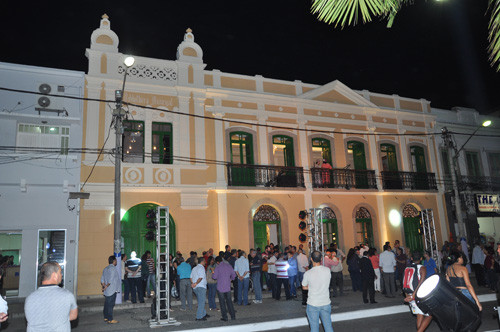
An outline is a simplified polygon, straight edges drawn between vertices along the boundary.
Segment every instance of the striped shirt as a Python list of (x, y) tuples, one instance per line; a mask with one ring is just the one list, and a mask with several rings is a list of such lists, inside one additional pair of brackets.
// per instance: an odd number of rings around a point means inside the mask
[(288, 262), (283, 260), (281, 257), (275, 264), (277, 273), (277, 278), (288, 278)]
[(154, 260), (151, 256), (150, 258), (146, 259), (146, 262), (148, 266), (149, 272), (149, 274), (154, 274), (154, 270), (155, 264)]

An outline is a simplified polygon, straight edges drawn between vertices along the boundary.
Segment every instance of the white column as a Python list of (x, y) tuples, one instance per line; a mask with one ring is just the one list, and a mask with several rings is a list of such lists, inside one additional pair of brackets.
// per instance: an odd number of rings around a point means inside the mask
[(152, 162), (151, 151), (152, 153), (152, 113), (150, 112), (145, 112), (144, 125), (144, 148), (145, 158), (144, 163), (147, 164), (151, 164)]
[[(379, 191), (383, 191), (382, 182), (380, 176), (381, 176), (379, 166), (378, 160), (377, 145), (374, 135), (368, 135), (368, 138), (370, 154), (371, 166), (375, 173), (377, 185)], [(368, 128), (371, 134), (372, 133), (373, 133), (375, 129), (374, 127), (370, 127)]]
[[(216, 160), (220, 161), (225, 160), (225, 156), (224, 135), (225, 131), (223, 126), (223, 122), (218, 120), (214, 120), (215, 134), (215, 150)], [(216, 167), (216, 171), (217, 177), (216, 181), (217, 187), (221, 187), (226, 188), (227, 186), (225, 175), (226, 170), (226, 166), (217, 163)], [(214, 113), (214, 117), (220, 119), (223, 117), (223, 113)]]
[(376, 194), (377, 203), (378, 217), (379, 230), (380, 234), (380, 238), (379, 239), (381, 243), (384, 243), (389, 240), (387, 237), (387, 225), (383, 199), (383, 196), (380, 194)]
[[(197, 159), (201, 159), (198, 163), (204, 164), (205, 154), (205, 119), (197, 117), (195, 119), (195, 134), (194, 132), (195, 140), (195, 144), (196, 148), (195, 151)], [(195, 98), (194, 105), (194, 114), (200, 116), (204, 116), (204, 98)]]
[[(300, 131), (298, 137), (299, 137), (300, 147), (301, 164), (304, 169), (308, 169), (310, 168), (308, 154), (308, 149), (309, 149), (307, 136), (305, 130), (305, 120), (299, 120), (298, 122)], [(304, 179), (305, 185), (307, 189), (312, 189), (311, 177), (309, 172), (304, 172)]]
[[(180, 139), (179, 143), (180, 147), (180, 152), (179, 156), (186, 158), (190, 158), (190, 142), (189, 121), (190, 117), (185, 115), (179, 117), (179, 128), (178, 128), (180, 135)], [(179, 111), (186, 114), (189, 114), (189, 97), (181, 96), (178, 97), (179, 103)], [(189, 161), (176, 161), (180, 164), (185, 164), (189, 163)]]
[[(260, 164), (263, 165), (270, 165), (269, 158), (268, 146), (267, 127), (258, 127), (259, 143)], [(258, 119), (258, 123), (261, 125), (266, 124), (267, 120), (267, 116), (260, 116)]]
[[(400, 136), (399, 142), (401, 154), (402, 169), (399, 170), (406, 171), (411, 171), (411, 167), (409, 163), (409, 161), (407, 149), (407, 138), (404, 136)], [(403, 130), (403, 133), (407, 131)]]
[(225, 192), (218, 192), (217, 197), (218, 195), (218, 212), (219, 234), (219, 250), (225, 251), (225, 245), (229, 243), (228, 227), (227, 212), (227, 196)]

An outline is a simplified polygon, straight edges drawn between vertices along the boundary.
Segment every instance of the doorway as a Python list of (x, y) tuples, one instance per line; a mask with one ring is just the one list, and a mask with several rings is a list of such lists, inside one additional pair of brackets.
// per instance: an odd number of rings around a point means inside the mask
[(418, 251), (422, 253), (424, 249), (423, 241), (423, 237), (421, 229), (421, 214), (416, 207), (410, 204), (406, 204), (403, 209), (403, 224), (405, 239), (406, 246), (410, 248), (413, 251)]
[(263, 251), (266, 245), (273, 243), (277, 247), (281, 248), (281, 219), (279, 214), (277, 210), (273, 207), (269, 205), (261, 205), (257, 210), (253, 218), (254, 242), (254, 248), (259, 248)]
[(21, 231), (0, 232), (0, 251), (2, 258), (0, 261), (0, 266), (4, 265), (3, 277), (0, 280), (0, 295), (3, 296), (14, 297), (19, 295), (19, 287), (20, 267), (22, 255), (22, 236)]

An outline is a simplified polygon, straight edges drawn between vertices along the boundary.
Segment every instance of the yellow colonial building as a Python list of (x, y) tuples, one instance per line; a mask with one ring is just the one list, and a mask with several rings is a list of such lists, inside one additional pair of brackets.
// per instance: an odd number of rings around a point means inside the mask
[[(123, 252), (137, 251), (139, 255), (155, 245), (146, 239), (147, 209), (167, 205), (170, 211), (171, 249), (187, 254), (191, 250), (223, 249), (226, 244), (246, 250), (272, 243), (280, 245), (299, 244), (298, 212), (305, 209), (322, 208), (326, 243), (336, 242), (345, 250), (365, 240), (379, 248), (386, 241), (400, 240), (413, 249), (423, 249), (422, 236), (419, 232), (419, 212), (424, 209), (433, 209), (439, 244), (449, 236), (439, 170), (438, 147), (431, 133), (435, 132), (435, 116), (431, 115), (430, 101), (353, 90), (337, 80), (321, 85), (226, 73), (216, 70), (206, 70), (201, 47), (196, 43), (193, 32), (188, 29), (178, 47), (176, 60), (164, 60), (135, 56), (135, 64), (129, 68), (124, 96), (127, 118), (124, 122), (121, 194)], [(96, 153), (82, 155), (82, 183), (89, 177), (84, 190), (90, 193), (90, 199), (81, 202), (78, 274), (78, 295), (101, 294), (98, 279), (109, 255), (113, 253), (114, 156), (105, 153), (96, 160)], [(123, 55), (118, 49), (119, 37), (111, 30), (109, 18), (104, 15), (98, 28), (92, 33), (90, 48), (86, 49), (89, 65), (86, 81), (83, 126), (83, 148), (110, 150), (116, 145), (112, 124), (115, 90), (121, 90), (124, 72)], [(391, 210), (399, 211), (402, 221), (390, 223), (387, 216)]]

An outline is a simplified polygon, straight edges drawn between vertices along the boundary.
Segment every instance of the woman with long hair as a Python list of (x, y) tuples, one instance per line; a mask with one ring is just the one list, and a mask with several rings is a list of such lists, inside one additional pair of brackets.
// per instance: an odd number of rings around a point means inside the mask
[(360, 262), (359, 252), (359, 248), (355, 247), (350, 249), (347, 256), (347, 260), (348, 270), (350, 274), (352, 285), (353, 292), (358, 291), (362, 291), (362, 284), (360, 268), (359, 260)]
[(477, 297), (473, 287), (470, 282), (469, 274), (467, 269), (465, 266), (467, 263), (467, 259), (463, 252), (454, 251), (450, 253), (448, 258), (449, 266), (446, 271), (446, 278), (450, 283), (453, 286), (470, 300), (476, 303), (480, 311), (482, 311), (482, 307)]

